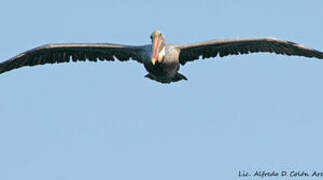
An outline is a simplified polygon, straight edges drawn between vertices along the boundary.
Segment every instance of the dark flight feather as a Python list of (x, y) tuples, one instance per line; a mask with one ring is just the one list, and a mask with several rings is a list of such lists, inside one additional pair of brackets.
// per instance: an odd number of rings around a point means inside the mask
[(121, 61), (126, 61), (130, 59), (130, 58), (138, 62), (142, 63), (142, 56), (143, 46), (131, 46), (115, 44), (101, 43), (86, 43), (80, 44), (75, 43), (71, 44), (50, 44), (41, 46), (22, 53), (4, 62), (0, 63), (0, 73), (1, 73), (24, 66), (31, 66), (47, 64), (61, 63), (73, 61), (73, 62), (82, 61), (90, 61), (95, 62), (99, 59), (101, 61), (114, 61), (115, 58)]
[(235, 55), (252, 53), (261, 52), (266, 52), (289, 55), (290, 56), (296, 56), (313, 57), (323, 59), (323, 52), (313, 49), (304, 46), (300, 44), (275, 38), (244, 38), (240, 39), (223, 39), (207, 41), (188, 44), (177, 46), (180, 50), (179, 61), (183, 66), (186, 62), (196, 60), (200, 58), (200, 57), (205, 58), (215, 57), (218, 55), (222, 57), (230, 55)]

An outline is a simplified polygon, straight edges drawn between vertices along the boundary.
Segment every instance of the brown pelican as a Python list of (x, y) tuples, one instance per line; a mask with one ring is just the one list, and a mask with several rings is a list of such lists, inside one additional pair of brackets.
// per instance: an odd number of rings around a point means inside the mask
[(145, 77), (155, 80), (162, 83), (169, 83), (188, 79), (178, 72), (180, 65), (184, 65), (186, 62), (204, 58), (216, 57), (218, 55), (221, 57), (231, 55), (245, 54), (259, 52), (273, 52), (279, 54), (312, 57), (323, 59), (323, 52), (314, 49), (308, 48), (300, 44), (275, 38), (252, 38), (230, 39), (220, 39), (194, 43), (181, 45), (171, 44), (166, 44), (164, 34), (157, 30), (152, 32), (151, 37), (152, 44), (140, 46), (133, 46), (116, 44), (100, 43), (49, 44), (38, 47), (22, 53), (6, 61), (0, 63), (0, 73), (24, 66), (32, 66), (50, 63), (60, 63), (74, 61), (85, 61), (87, 60), (96, 62), (98, 60), (105, 61), (113, 61), (117, 59), (121, 61), (126, 61), (131, 59), (143, 64), (148, 73)]

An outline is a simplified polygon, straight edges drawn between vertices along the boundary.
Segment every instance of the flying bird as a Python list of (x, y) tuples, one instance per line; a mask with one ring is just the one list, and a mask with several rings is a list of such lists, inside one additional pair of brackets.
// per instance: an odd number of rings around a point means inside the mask
[(230, 55), (235, 55), (262, 52), (267, 52), (293, 56), (313, 57), (323, 59), (323, 52), (306, 47), (303, 45), (280, 39), (267, 37), (263, 38), (249, 38), (227, 39), (218, 39), (207, 41), (188, 44), (166, 44), (165, 35), (157, 30), (150, 35), (151, 44), (138, 46), (104, 43), (78, 43), (48, 44), (27, 51), (0, 63), (0, 74), (11, 70), (25, 66), (30, 66), (68, 62), (85, 61), (113, 61), (117, 59), (121, 61), (133, 60), (143, 64), (148, 73), (145, 77), (152, 79), (161, 83), (169, 83), (188, 79), (179, 72), (180, 65), (183, 65), (187, 62), (200, 59), (215, 57), (218, 55), (222, 57)]

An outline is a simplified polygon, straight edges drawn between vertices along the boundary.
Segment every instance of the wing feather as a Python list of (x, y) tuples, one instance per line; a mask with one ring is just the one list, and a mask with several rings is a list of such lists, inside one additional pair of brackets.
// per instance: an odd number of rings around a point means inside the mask
[(1, 63), (0, 64), (0, 74), (7, 71), (25, 66), (33, 66), (38, 65), (60, 63), (74, 61), (72, 62), (83, 61), (90, 61), (95, 62), (99, 59), (101, 61), (113, 61), (117, 59), (121, 61), (126, 61), (130, 59), (136, 60), (137, 62), (142, 63), (145, 46), (131, 46), (115, 44), (101, 43), (73, 43), (71, 44), (50, 44), (41, 46), (22, 53)]
[(180, 50), (179, 60), (182, 65), (189, 61), (193, 61), (202, 57), (202, 59), (206, 58), (215, 57), (218, 55), (222, 57), (230, 55), (249, 54), (249, 53), (266, 52), (275, 53), (284, 55), (295, 56), (313, 57), (323, 59), (323, 52), (313, 49), (306, 47), (303, 45), (288, 41), (275, 38), (243, 38), (239, 39), (221, 39), (195, 43), (183, 45), (177, 45)]

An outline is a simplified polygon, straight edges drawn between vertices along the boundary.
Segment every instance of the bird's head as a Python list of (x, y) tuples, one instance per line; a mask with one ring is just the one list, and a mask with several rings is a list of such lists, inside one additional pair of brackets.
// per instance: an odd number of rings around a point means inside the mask
[(153, 31), (150, 38), (151, 38), (152, 42), (152, 54), (151, 61), (154, 66), (157, 61), (160, 63), (161, 63), (163, 58), (163, 54), (161, 52), (165, 46), (165, 36), (158, 30), (154, 30), (156, 31)]

